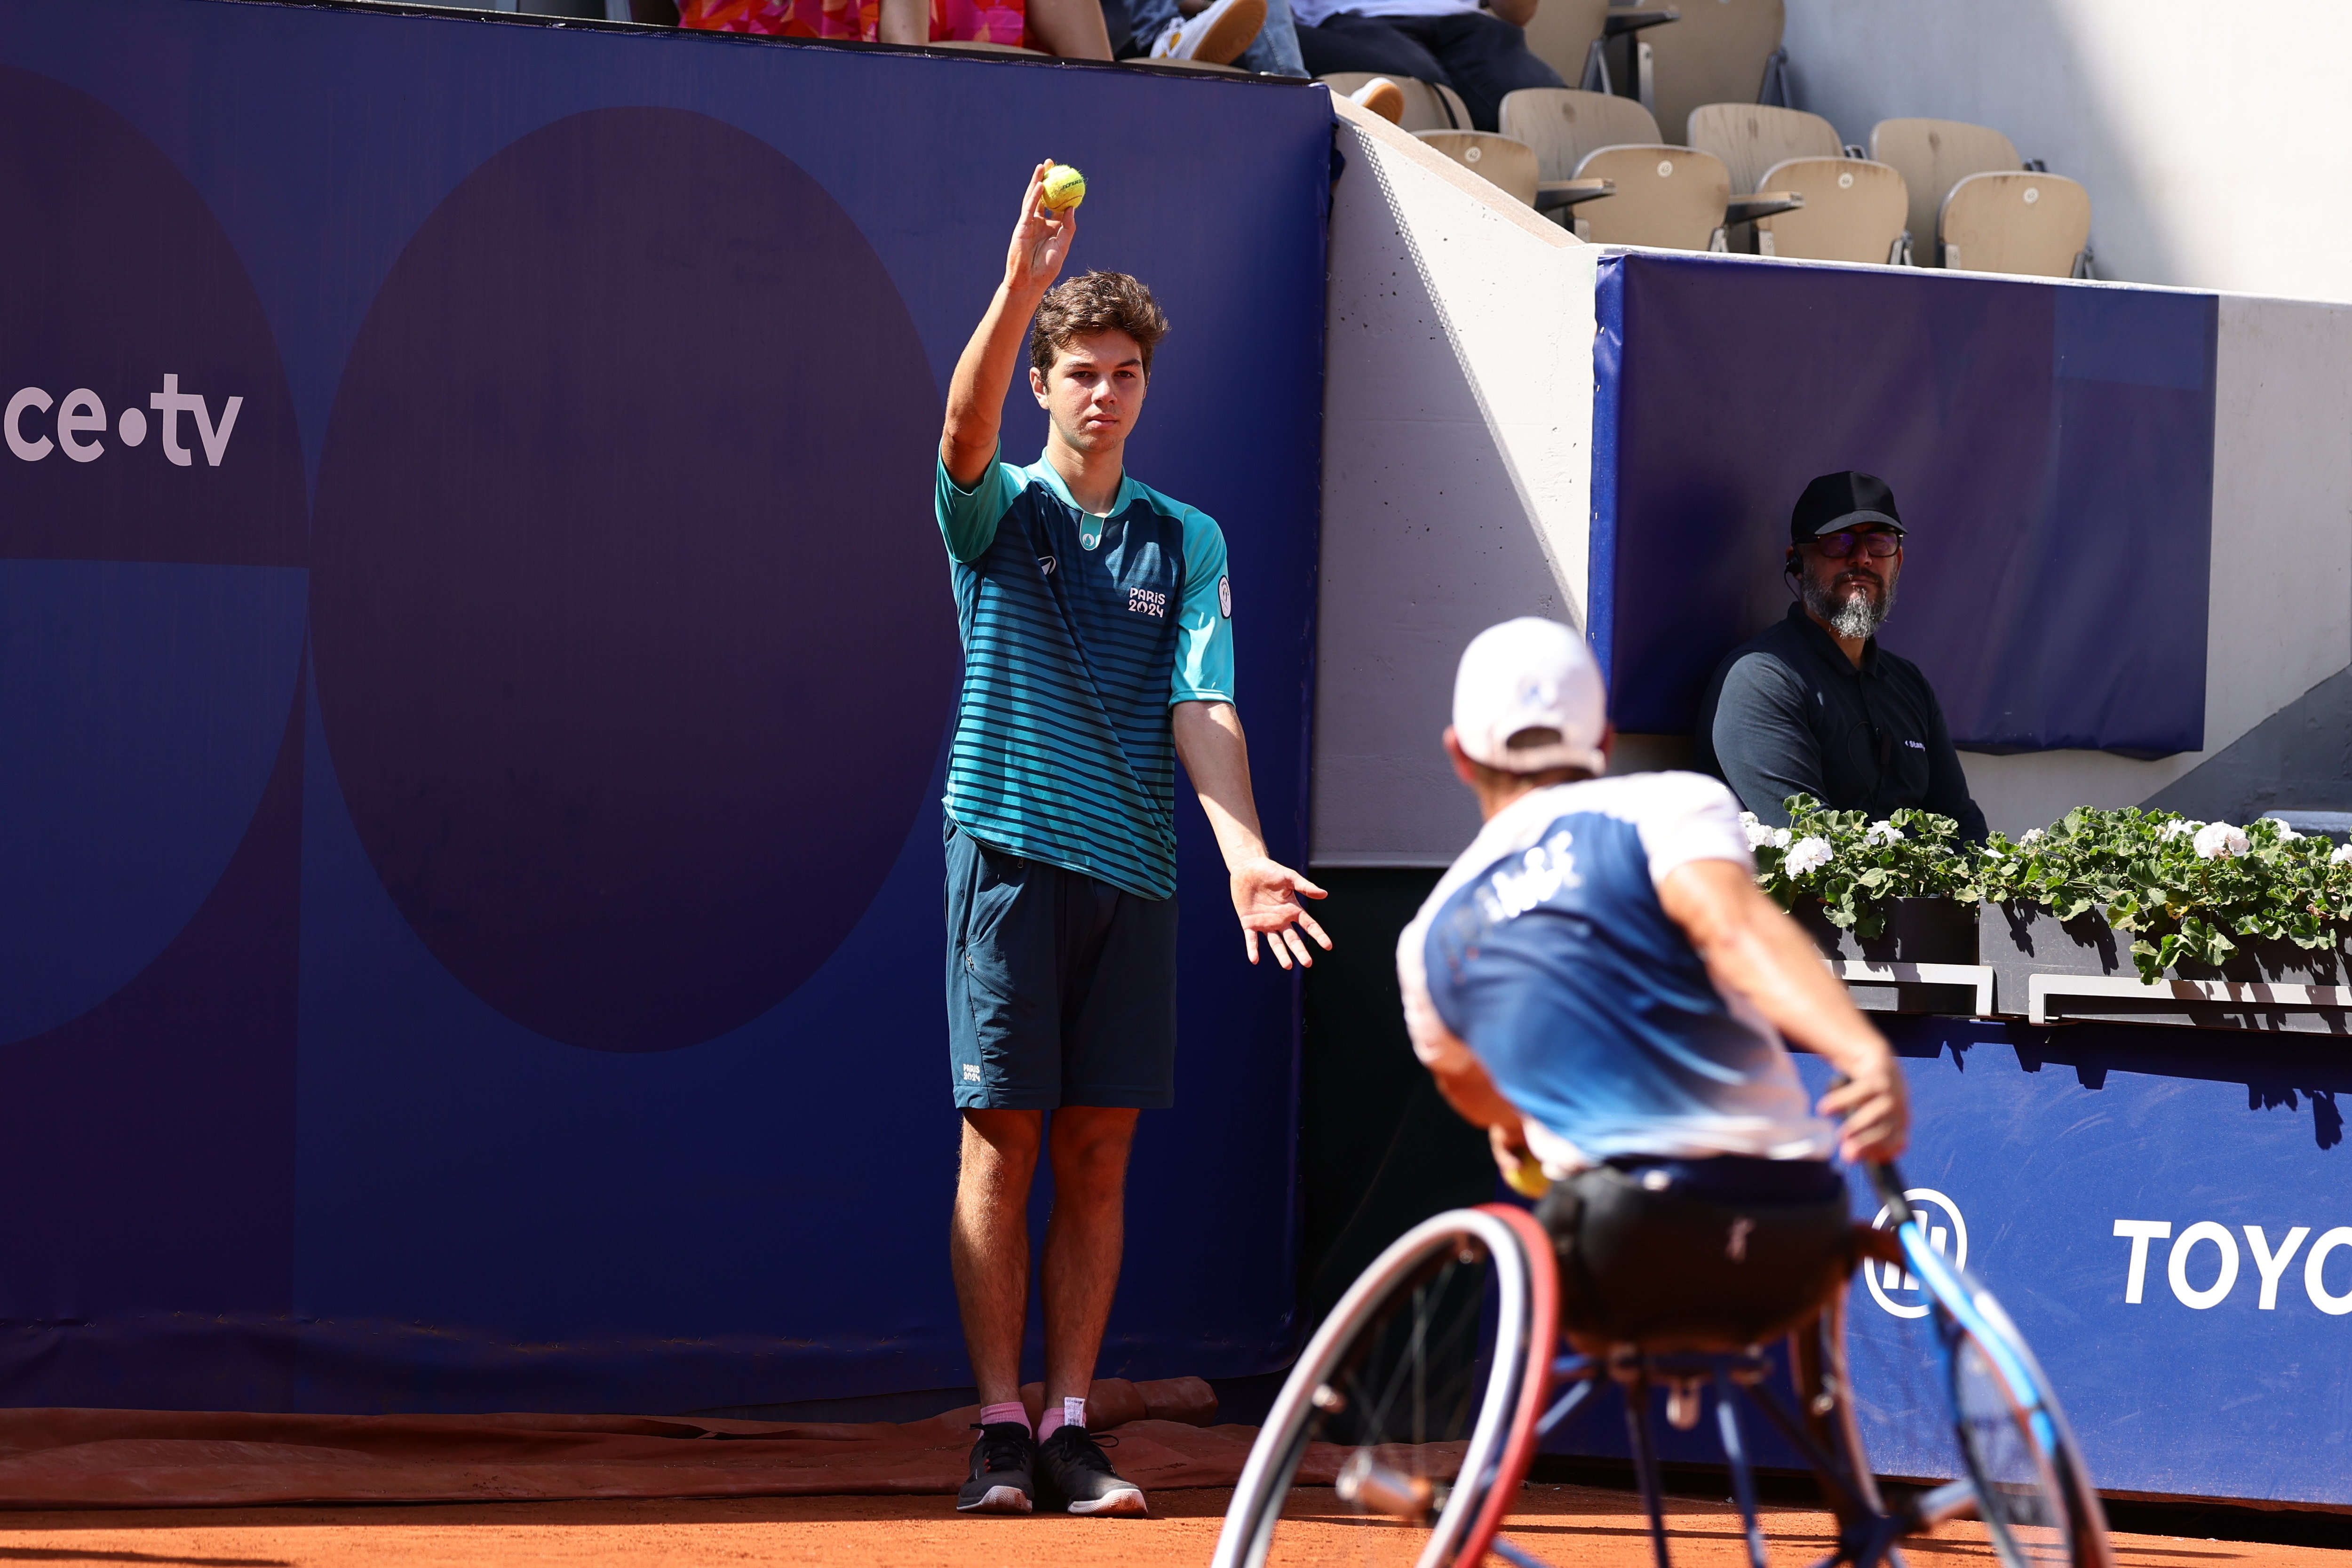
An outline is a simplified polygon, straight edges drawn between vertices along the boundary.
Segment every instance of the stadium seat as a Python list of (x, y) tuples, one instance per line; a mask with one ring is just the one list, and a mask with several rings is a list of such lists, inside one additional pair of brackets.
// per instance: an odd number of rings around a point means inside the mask
[(1720, 157), (1729, 171), (1734, 196), (1762, 191), (1799, 194), (1805, 199), (1801, 209), (1759, 218), (1755, 225), (1757, 252), (1791, 258), (1886, 264), (1901, 259), (1908, 200), (1902, 174), (1891, 166), (1847, 156), (1833, 125), (1818, 116), (1772, 106), (1728, 103), (1702, 106), (1688, 116), (1691, 146)]
[(1958, 181), (1945, 199), (1938, 222), (1943, 266), (1978, 271), (2062, 277), (2084, 275), (2092, 208), (2087, 190), (2078, 182), (2041, 172), (2002, 171), (1971, 174)]
[(1942, 264), (1937, 250), (1938, 220), (1948, 194), (1964, 178), (1979, 173), (2020, 171), (2025, 167), (2011, 140), (1997, 130), (1959, 121), (1910, 118), (1882, 121), (1872, 129), (1869, 146), (1871, 159), (1891, 165), (1900, 173), (1908, 190), (1908, 227), (1913, 237), (1914, 259), (1924, 267)]
[[(1662, 128), (1688, 135), (1688, 116), (1701, 106), (1720, 103), (1755, 103), (1772, 96), (1786, 102), (1786, 82), (1778, 80), (1786, 61), (1780, 48), (1786, 16), (1785, 0), (1676, 0), (1681, 18), (1675, 25), (1645, 31), (1634, 38), (1637, 89), (1643, 74), (1652, 78), (1645, 100)], [(1638, 62), (1645, 49), (1650, 57), (1649, 71), (1643, 72)]]
[(1731, 212), (1731, 176), (1719, 158), (1694, 149), (1660, 143), (1654, 121), (1639, 104), (1626, 99), (1575, 89), (1531, 89), (1506, 95), (1498, 119), (1503, 133), (1529, 144), (1537, 153), (1542, 175), (1536, 204), (1541, 208), (1577, 205), (1571, 226), (1579, 237), (1596, 242), (1689, 249), (1722, 248), (1726, 226), (1778, 208), (1768, 199)]
[[(1389, 76), (1404, 94), (1405, 109), (1399, 126), (1409, 132), (1428, 130), (1471, 130), (1474, 124), (1466, 106), (1452, 88), (1411, 78)], [(1336, 95), (1351, 94), (1381, 72), (1339, 72), (1318, 78)]]
[(1475, 131), (1430, 130), (1415, 132), (1418, 139), (1490, 182), (1530, 207), (1537, 204), (1539, 167), (1535, 151), (1523, 142), (1503, 135)]
[(1587, 90), (1613, 90), (1604, 46), (1619, 37), (1676, 20), (1680, 12), (1673, 6), (1634, 7), (1612, 4), (1612, 0), (1541, 0), (1524, 31), (1528, 49), (1567, 80)]

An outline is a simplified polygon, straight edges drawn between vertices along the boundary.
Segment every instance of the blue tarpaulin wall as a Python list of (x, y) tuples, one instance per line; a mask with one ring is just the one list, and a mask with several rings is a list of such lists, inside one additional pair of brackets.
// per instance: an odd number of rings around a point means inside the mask
[[(2340, 1047), (2277, 1036), (2093, 1024), (2057, 1029), (1946, 1017), (1879, 1017), (1906, 1069), (1914, 1114), (1914, 1141), (1899, 1169), (1931, 1232), (1998, 1297), (2057, 1390), (2095, 1484), (2106, 1491), (2352, 1506), (2352, 1198), (2342, 1109), (2352, 1078)], [(1868, 1266), (1849, 1290), (1847, 1338), (1854, 1392), (1867, 1451), (1880, 1474), (1948, 1479), (1960, 1473), (1922, 1292)], [(1575, 1453), (1625, 1453), (1621, 1412), (1590, 1415), (1553, 1446)], [(1720, 1463), (1712, 1419), (1689, 1435), (1658, 1426), (1670, 1459)], [(1770, 1462), (1799, 1463), (1758, 1419), (1749, 1431)], [(1826, 1091), (1832, 1071), (1818, 1057), (1797, 1058), (1811, 1091)], [(1859, 1217), (1880, 1210), (1857, 1173), (1852, 1178)]]
[[(958, 670), (952, 603), (929, 497), (945, 380), (995, 283), (1028, 167), (1050, 153), (1090, 175), (1075, 262), (1143, 275), (1174, 320), (1130, 459), (1137, 475), (1221, 519), (1232, 553), (1242, 700), (1272, 852), (1302, 864), (1329, 115), (1321, 89), (745, 40), (202, 0), (128, 0), (104, 9), (0, 2), (0, 204), (11, 216), (0, 348), (11, 453), (0, 456), (0, 1161), (14, 1217), (0, 1232), (0, 1398), (11, 1404), (329, 1410), (696, 1410), (966, 1384), (944, 1249), (957, 1131), (942, 1035), (940, 769)], [(1104, 1370), (1135, 1376), (1264, 1372), (1290, 1346), (1297, 1009), (1288, 977), (1244, 964), (1210, 834), (1185, 795), (1180, 1109), (1145, 1119), (1131, 1187), (1132, 1247)], [(1027, 461), (1044, 421), (1016, 393), (1006, 450)]]
[(2157, 289), (1641, 253), (1606, 258), (1601, 269), (1590, 628), (1611, 679), (1614, 721), (1628, 732), (1688, 732), (1705, 685), (1724, 653), (1782, 616), (1790, 597), (1780, 571), (1791, 504), (1811, 477), (1850, 468), (1879, 474), (1893, 486), (1910, 535), (1897, 607), (1881, 640), (1919, 665), (1936, 688), (1957, 742), (1988, 752), (2097, 748), (2141, 757), (2202, 749), (2213, 440), (2216, 297)]

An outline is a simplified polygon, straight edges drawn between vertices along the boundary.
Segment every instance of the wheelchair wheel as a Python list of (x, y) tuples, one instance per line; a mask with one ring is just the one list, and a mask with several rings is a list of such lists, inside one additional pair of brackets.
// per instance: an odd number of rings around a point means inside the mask
[(1935, 1315), (1944, 1350), (1955, 1436), (1977, 1495), (1979, 1514), (2005, 1568), (2111, 1568), (2104, 1511), (2048, 1380), (1998, 1301), (1984, 1288), (1964, 1279), (1965, 1296), (1948, 1304), (1938, 1291)]
[[(1525, 1211), (1496, 1204), (1434, 1215), (1394, 1242), (1348, 1290), (1310, 1341), (1268, 1415), (1234, 1491), (1213, 1559), (1214, 1568), (1249, 1568), (1334, 1559), (1333, 1528), (1346, 1530), (1365, 1558), (1394, 1563), (1410, 1554), (1417, 1568), (1465, 1568), (1481, 1561), (1525, 1474), (1557, 1344), (1557, 1282), (1549, 1237)], [(1297, 1480), (1312, 1442), (1343, 1448), (1334, 1493), (1302, 1489)]]

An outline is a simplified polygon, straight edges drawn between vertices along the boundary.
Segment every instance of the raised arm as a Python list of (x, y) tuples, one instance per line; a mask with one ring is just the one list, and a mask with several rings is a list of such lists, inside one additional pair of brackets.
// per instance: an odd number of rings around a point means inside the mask
[(1725, 859), (1695, 859), (1675, 868), (1657, 887), (1661, 908), (1683, 929), (1719, 990), (1744, 996), (1788, 1039), (1824, 1057), (1851, 1080), (1822, 1099), (1821, 1112), (1843, 1119), (1842, 1150), (1849, 1160), (1885, 1161), (1901, 1154), (1907, 1140), (1908, 1114), (1906, 1082), (1885, 1039), (1854, 1006), (1803, 931), (1758, 889), (1746, 867)]
[(1039, 302), (1058, 276), (1075, 237), (1075, 211), (1055, 213), (1043, 205), (1043, 181), (1053, 162), (1047, 159), (1034, 169), (1008, 249), (1004, 276), (960, 359), (950, 384), (940, 447), (940, 458), (953, 483), (968, 489), (981, 479), (997, 451), (1003, 404), (1019, 364), (1024, 338)]
[(1255, 964), (1261, 934), (1280, 966), (1312, 965), (1312, 959), (1297, 931), (1301, 928), (1328, 951), (1331, 942), (1298, 900), (1323, 898), (1326, 892), (1300, 874), (1272, 860), (1266, 854), (1251, 787), (1245, 739), (1235, 709), (1228, 702), (1187, 700), (1174, 703), (1171, 712), (1175, 745), (1213, 831), (1228, 870), (1233, 901), (1244, 933), (1246, 956)]

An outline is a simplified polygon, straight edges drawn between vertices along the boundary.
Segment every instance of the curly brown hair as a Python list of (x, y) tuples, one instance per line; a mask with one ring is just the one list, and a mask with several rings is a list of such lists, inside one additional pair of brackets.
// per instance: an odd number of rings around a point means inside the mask
[(1065, 280), (1045, 294), (1036, 312), (1030, 340), (1030, 362), (1041, 375), (1047, 374), (1058, 354), (1075, 340), (1110, 331), (1123, 331), (1139, 344), (1147, 380), (1156, 346), (1169, 331), (1169, 321), (1148, 287), (1130, 275), (1096, 270)]

